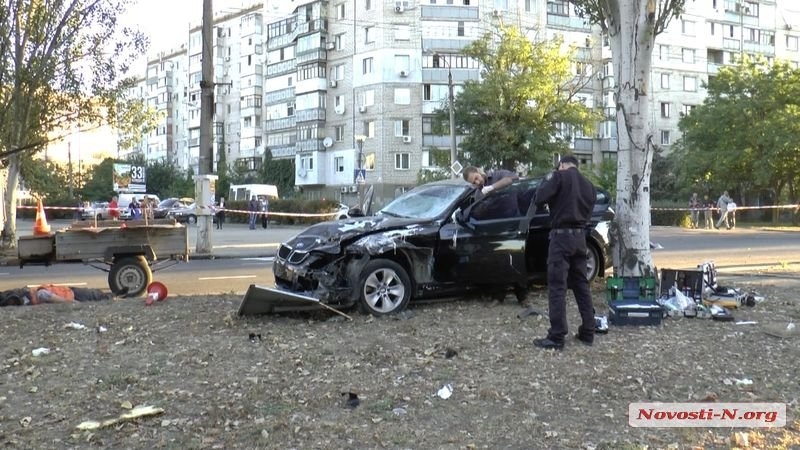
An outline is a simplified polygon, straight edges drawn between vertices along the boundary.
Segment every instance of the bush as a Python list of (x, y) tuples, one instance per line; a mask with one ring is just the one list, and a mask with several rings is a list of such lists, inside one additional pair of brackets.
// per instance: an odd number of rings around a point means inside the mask
[[(675, 203), (659, 203), (661, 204), (651, 206), (651, 225), (656, 226), (674, 226), (689, 227), (690, 221), (690, 215), (688, 210), (677, 210), (677, 208), (685, 208), (684, 205)], [(663, 210), (659, 208), (665, 208)]]

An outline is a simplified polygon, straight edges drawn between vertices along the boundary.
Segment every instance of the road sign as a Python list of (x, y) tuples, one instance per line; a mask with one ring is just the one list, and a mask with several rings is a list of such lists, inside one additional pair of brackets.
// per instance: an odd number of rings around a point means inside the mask
[(354, 172), (354, 183), (359, 184), (365, 184), (366, 178), (366, 169), (355, 169)]

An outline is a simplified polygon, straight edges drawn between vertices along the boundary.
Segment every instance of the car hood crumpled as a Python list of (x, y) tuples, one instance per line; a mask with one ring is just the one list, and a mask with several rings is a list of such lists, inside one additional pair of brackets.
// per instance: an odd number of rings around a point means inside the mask
[(398, 218), (383, 216), (370, 216), (316, 224), (309, 227), (289, 240), (284, 244), (295, 250), (306, 251), (321, 251), (331, 253), (339, 253), (341, 244), (347, 244), (363, 236), (405, 228), (420, 224), (421, 220), (416, 218)]

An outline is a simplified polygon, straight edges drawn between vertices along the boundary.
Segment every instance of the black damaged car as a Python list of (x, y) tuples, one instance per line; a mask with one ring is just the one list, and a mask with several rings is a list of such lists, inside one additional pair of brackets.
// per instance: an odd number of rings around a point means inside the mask
[[(400, 312), (413, 300), (455, 296), (474, 291), (496, 292), (546, 278), (550, 222), (547, 210), (537, 210), (532, 201), (540, 179), (522, 179), (505, 188), (484, 196), (470, 184), (456, 179), (424, 184), (398, 197), (373, 216), (346, 219), (312, 225), (280, 246), (273, 268), (277, 288), (312, 297), (330, 306), (344, 308), (359, 304), (365, 312), (375, 315), (385, 315)], [(603, 275), (608, 266), (608, 225), (614, 216), (608, 193), (599, 189), (591, 226), (586, 229), (589, 254), (587, 271), (590, 279)]]

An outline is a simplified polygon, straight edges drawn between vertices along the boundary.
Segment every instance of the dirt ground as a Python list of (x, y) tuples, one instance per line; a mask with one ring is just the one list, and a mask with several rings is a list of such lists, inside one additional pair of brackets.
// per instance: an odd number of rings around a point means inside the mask
[[(785, 329), (790, 320), (800, 321), (797, 292), (800, 274), (786, 274), (798, 280), (794, 288), (778, 287), (769, 276), (759, 284), (737, 287), (756, 290), (767, 299), (755, 307), (735, 311), (736, 319), (758, 321), (754, 326), (700, 319), (668, 318), (658, 327), (614, 327), (590, 348), (570, 341), (563, 352), (535, 350), (530, 341), (545, 334), (549, 323), (542, 316), (516, 317), (522, 308), (510, 297), (502, 304), (486, 299), (412, 306), (406, 313), (380, 320), (353, 312), (353, 321), (325, 313), (243, 318), (235, 316), (240, 297), (175, 297), (147, 308), (139, 298), (92, 304), (2, 308), (0, 322), (0, 448), (174, 448), (178, 449), (235, 448), (329, 449), (334, 448), (450, 449), (547, 448), (622, 449), (649, 448), (800, 448), (798, 337), (789, 333), (777, 338), (764, 332)], [(790, 416), (786, 427), (777, 429), (688, 428), (633, 428), (628, 425), (628, 404), (642, 401), (787, 402)], [(114, 418), (139, 405), (162, 408), (164, 413), (85, 432), (76, 428), (84, 421)], [(537, 289), (528, 297), (531, 304), (546, 311), (546, 291)], [(594, 297), (600, 311), (606, 294), (598, 283)], [(572, 329), (577, 325), (577, 311), (570, 296), (569, 310)], [(449, 383), (453, 394), (445, 400), (435, 394)], [(51, 353), (34, 357), (34, 349), (49, 348)], [(83, 330), (64, 327), (71, 322), (86, 326)], [(752, 379), (752, 385), (738, 385), (736, 380)], [(348, 404), (350, 391), (359, 399)]]

